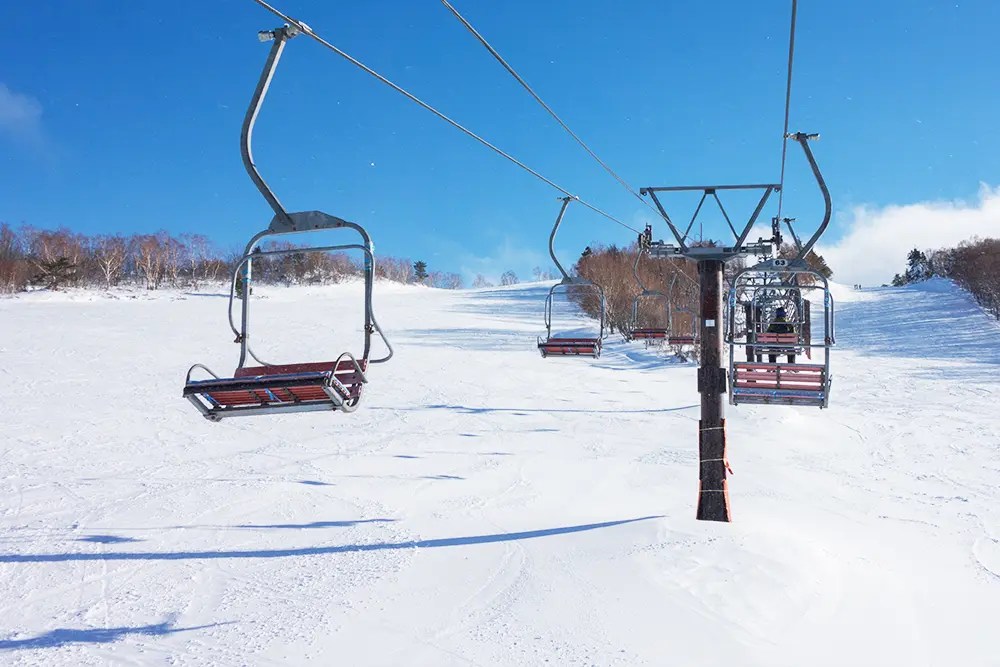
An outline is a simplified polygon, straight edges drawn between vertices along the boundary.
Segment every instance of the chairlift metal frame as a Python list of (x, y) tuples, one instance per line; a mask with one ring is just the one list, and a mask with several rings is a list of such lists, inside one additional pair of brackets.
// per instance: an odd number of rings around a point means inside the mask
[[(776, 238), (760, 239), (748, 244), (747, 238), (772, 193), (781, 191), (781, 184), (760, 184), (677, 186), (642, 187), (639, 191), (642, 196), (649, 195), (676, 240), (676, 244), (648, 240), (648, 250), (651, 257), (681, 257), (695, 261), (716, 260), (724, 263), (740, 257), (753, 255), (765, 258), (771, 257)], [(735, 238), (734, 246), (705, 247), (688, 245), (687, 238), (702, 210), (703, 205), (708, 196), (713, 197)], [(825, 208), (824, 219), (814, 233), (804, 244), (793, 233), (799, 252), (793, 261), (798, 262), (804, 259), (828, 226), (832, 211), (832, 204), (829, 192), (808, 142), (820, 138), (818, 133), (789, 133), (786, 137), (800, 144), (824, 198)], [(735, 190), (763, 190), (760, 200), (742, 230), (738, 233), (718, 195), (718, 191), (731, 191)], [(660, 201), (656, 193), (702, 191), (702, 197), (683, 235), (678, 229)]]
[[(771, 259), (741, 270), (734, 278), (728, 301), (730, 327), (726, 330), (725, 343), (729, 345), (729, 401), (730, 405), (751, 404), (778, 404), (828, 407), (832, 380), (830, 370), (831, 350), (835, 343), (835, 316), (834, 301), (827, 278), (801, 261), (782, 259)], [(775, 274), (790, 276), (812, 275), (818, 280), (810, 285), (803, 285), (786, 278), (780, 282), (767, 284), (765, 289), (779, 291), (822, 290), (824, 295), (824, 333), (822, 342), (815, 343), (803, 339), (798, 332), (787, 335), (796, 337), (796, 341), (782, 340), (778, 333), (773, 340), (762, 340), (754, 331), (736, 332), (734, 323), (737, 305), (748, 301), (739, 299), (740, 292), (747, 290), (757, 292), (763, 288), (761, 284), (754, 285), (750, 280)], [(740, 362), (736, 360), (736, 347), (742, 346), (752, 348), (755, 354), (786, 354), (791, 345), (796, 349), (810, 350), (821, 347), (824, 351), (823, 364)]]
[[(752, 342), (759, 336), (770, 337), (764, 328), (774, 322), (776, 311), (780, 308), (794, 315), (787, 320), (794, 328), (797, 338), (796, 346), (780, 353), (794, 355), (804, 353), (811, 358), (811, 347), (798, 345), (798, 343), (809, 343), (811, 333), (809, 301), (805, 299), (796, 274), (784, 279), (779, 274), (761, 273), (755, 277), (743, 276), (746, 281), (739, 286), (737, 301), (738, 306), (742, 305), (746, 322), (748, 340)], [(748, 344), (748, 361), (753, 360), (754, 354), (753, 346)], [(755, 355), (760, 361), (760, 352)], [(738, 315), (735, 321), (739, 321)]]
[[(393, 355), (393, 350), (375, 318), (372, 304), (375, 259), (373, 245), (367, 231), (360, 225), (319, 211), (287, 212), (260, 174), (254, 162), (251, 149), (253, 128), (283, 50), (288, 40), (299, 34), (298, 27), (286, 25), (275, 30), (258, 32), (259, 41), (273, 43), (244, 119), (241, 134), (241, 154), (247, 174), (275, 213), (268, 227), (251, 238), (233, 272), (230, 290), (228, 314), (230, 326), (240, 346), (240, 356), (233, 378), (221, 378), (203, 364), (194, 364), (187, 372), (183, 394), (209, 421), (217, 422), (226, 417), (326, 410), (353, 412), (361, 401), (362, 386), (368, 382), (367, 365), (388, 361)], [(252, 264), (254, 259), (289, 254), (337, 251), (358, 250), (364, 253), (364, 348), (360, 359), (349, 352), (342, 353), (335, 361), (277, 365), (262, 360), (250, 346), (250, 315)], [(259, 244), (266, 238), (347, 228), (358, 233), (362, 242), (358, 243), (261, 250)], [(370, 359), (372, 335), (377, 331), (388, 353), (379, 359)], [(237, 285), (242, 277), (242, 289), (240, 325), (236, 325), (233, 308)], [(213, 377), (205, 380), (193, 380), (192, 375), (198, 369)], [(255, 367), (246, 367), (249, 358), (261, 365)]]
[[(669, 323), (670, 303), (670, 297), (659, 290), (649, 290), (640, 278), (638, 271), (638, 266), (644, 250), (641, 246), (637, 252), (633, 268), (634, 277), (641, 291), (633, 300), (632, 317), (631, 323), (632, 327), (629, 337), (632, 340), (645, 340), (647, 347), (652, 340), (664, 340), (668, 338), (670, 331)], [(641, 298), (661, 298), (666, 300), (668, 316), (668, 327), (639, 327), (639, 304)], [(651, 229), (647, 226), (647, 232)]]
[[(699, 340), (698, 332), (699, 328), (699, 318), (697, 306), (691, 307), (675, 307), (674, 302), (674, 289), (677, 283), (678, 274), (682, 272), (676, 271), (668, 291), (669, 296), (668, 305), (668, 325), (670, 332), (668, 339), (668, 343), (672, 345), (683, 346), (694, 346), (698, 344)], [(675, 329), (674, 322), (674, 312), (681, 313), (691, 313), (691, 335), (686, 335), (678, 334)]]
[[(546, 298), (544, 316), (546, 331), (546, 340), (538, 336), (537, 345), (542, 357), (557, 356), (589, 355), (598, 358), (601, 352), (602, 342), (605, 337), (606, 309), (606, 300), (604, 290), (600, 285), (578, 276), (570, 276), (559, 261), (554, 250), (554, 240), (569, 204), (575, 197), (568, 196), (557, 198), (563, 202), (549, 238), (549, 250), (551, 259), (562, 276), (561, 280), (551, 287)], [(590, 293), (599, 295), (600, 301), (599, 333), (597, 337), (556, 338), (552, 337), (552, 317), (553, 297), (559, 288), (566, 288), (571, 291), (582, 288), (585, 293), (589, 289)]]

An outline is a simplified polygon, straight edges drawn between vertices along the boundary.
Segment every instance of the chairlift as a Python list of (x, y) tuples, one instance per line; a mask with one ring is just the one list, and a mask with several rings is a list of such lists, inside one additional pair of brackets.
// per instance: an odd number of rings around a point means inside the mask
[[(683, 346), (694, 346), (699, 343), (698, 330), (698, 316), (695, 308), (689, 307), (675, 306), (674, 293), (674, 288), (677, 282), (678, 274), (683, 275), (676, 271), (668, 291), (670, 295), (668, 302), (668, 325), (670, 329), (670, 335), (667, 342), (672, 345)], [(674, 323), (674, 313), (691, 313), (691, 329), (689, 334), (680, 333)]]
[[(835, 341), (834, 305), (827, 278), (801, 261), (770, 259), (742, 270), (734, 278), (729, 297), (729, 326), (726, 331), (726, 341), (729, 345), (730, 404), (777, 404), (828, 407), (832, 378), (830, 371), (830, 353)], [(758, 297), (767, 291), (807, 302), (801, 295), (802, 290), (822, 290), (824, 297), (824, 336), (822, 342), (813, 343), (800, 325), (797, 333), (770, 333), (757, 331), (763, 306)], [(753, 360), (754, 355), (785, 355), (790, 350), (809, 350), (813, 348), (824, 348), (823, 364), (763, 362)], [(752, 308), (745, 332), (737, 332), (735, 327), (737, 303), (748, 303)], [(744, 346), (752, 350), (746, 362), (736, 361), (736, 346)], [(812, 285), (800, 284), (797, 277), (809, 274), (817, 279)], [(768, 282), (767, 274), (786, 276), (778, 282)], [(752, 291), (751, 299), (740, 299), (741, 293)], [(801, 311), (803, 321), (808, 317), (804, 305)]]
[[(194, 364), (187, 373), (183, 394), (208, 420), (215, 422), (227, 417), (328, 410), (353, 412), (360, 403), (369, 365), (384, 362), (392, 357), (393, 350), (375, 319), (372, 304), (375, 259), (371, 239), (363, 226), (319, 211), (288, 213), (259, 174), (251, 153), (252, 130), (286, 41), (300, 33), (297, 26), (287, 26), (258, 34), (261, 41), (274, 41), (244, 120), (241, 135), (241, 151), (244, 165), (251, 179), (275, 213), (268, 228), (252, 236), (233, 272), (229, 300), (229, 323), (240, 346), (239, 362), (232, 378), (221, 377), (202, 364)], [(253, 260), (265, 257), (298, 253), (330, 252), (340, 250), (361, 250), (364, 254), (364, 347), (360, 357), (345, 351), (332, 361), (274, 365), (261, 360), (250, 347), (250, 297)], [(317, 231), (354, 230), (362, 238), (360, 243), (261, 250), (259, 245), (263, 239)], [(386, 347), (388, 354), (376, 360), (370, 357), (372, 334), (377, 332)], [(240, 326), (235, 325), (233, 308), (238, 282), (242, 282), (242, 304)], [(196, 370), (209, 374), (210, 379), (191, 379)], [(259, 366), (246, 366), (248, 358), (256, 362)]]
[[(587, 355), (599, 358), (602, 347), (602, 342), (605, 336), (606, 302), (603, 288), (595, 283), (578, 276), (570, 276), (559, 262), (554, 251), (554, 239), (569, 204), (575, 197), (566, 196), (558, 198), (563, 202), (549, 239), (550, 255), (556, 267), (562, 275), (562, 279), (550, 289), (545, 301), (545, 322), (547, 334), (545, 339), (537, 338), (537, 346), (543, 358), (549, 356), (562, 356)], [(570, 295), (581, 295), (596, 294), (599, 298), (600, 309), (599, 324), (600, 328), (597, 337), (558, 337), (552, 335), (552, 319), (553, 297), (563, 287)]]
[[(637, 253), (633, 269), (634, 277), (641, 291), (633, 300), (632, 319), (632, 327), (629, 338), (633, 340), (645, 340), (648, 347), (650, 341), (667, 339), (670, 332), (669, 325), (665, 327), (639, 327), (639, 312), (640, 299), (647, 298), (657, 298), (665, 300), (669, 314), (670, 302), (670, 297), (662, 292), (655, 290), (649, 290), (642, 281), (638, 272), (638, 265), (644, 250), (641, 246)], [(648, 234), (651, 226), (647, 225)]]

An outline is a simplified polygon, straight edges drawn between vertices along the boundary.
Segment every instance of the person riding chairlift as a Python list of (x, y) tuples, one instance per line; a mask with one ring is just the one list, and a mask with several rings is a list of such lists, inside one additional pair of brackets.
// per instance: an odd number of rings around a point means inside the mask
[[(787, 321), (786, 310), (782, 307), (778, 307), (775, 312), (775, 317), (771, 324), (767, 327), (767, 333), (784, 334), (794, 334), (795, 330), (793, 325)], [(769, 363), (777, 363), (777, 354), (768, 354)], [(795, 353), (787, 355), (788, 363), (795, 363)]]

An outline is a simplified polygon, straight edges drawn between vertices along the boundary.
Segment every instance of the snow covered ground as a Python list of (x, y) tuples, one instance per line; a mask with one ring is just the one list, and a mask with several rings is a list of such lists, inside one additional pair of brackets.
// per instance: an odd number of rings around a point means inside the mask
[[(838, 288), (838, 338), (830, 409), (751, 406), (728, 409), (733, 524), (695, 522), (697, 397), (694, 366), (662, 359), (611, 337), (601, 358), (542, 359), (535, 349), (547, 284), (459, 293), (379, 284), (375, 306), (397, 356), (371, 371), (365, 402), (355, 414), (311, 413), (208, 423), (180, 394), (185, 371), (195, 361), (230, 374), (238, 354), (225, 321), (225, 297), (209, 293), (110, 298), (94, 294), (36, 294), (0, 303), (0, 664), (93, 665), (761, 665), (998, 665), (994, 638), (1000, 611), (1000, 329), (946, 282), (857, 293)], [(255, 347), (272, 363), (332, 358), (359, 340), (359, 287), (262, 289), (255, 304)]]

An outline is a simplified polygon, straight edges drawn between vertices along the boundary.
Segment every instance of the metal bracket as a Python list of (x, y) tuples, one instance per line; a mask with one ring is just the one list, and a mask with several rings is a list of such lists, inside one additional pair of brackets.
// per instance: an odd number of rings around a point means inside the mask
[[(748, 185), (717, 185), (650, 187), (640, 188), (640, 194), (650, 196), (675, 238), (677, 245), (650, 241), (648, 251), (651, 257), (671, 257), (682, 256), (693, 260), (714, 259), (725, 261), (746, 255), (770, 256), (773, 251), (772, 245), (777, 240), (780, 244), (780, 236), (777, 232), (780, 222), (785, 221), (791, 230), (790, 219), (772, 220), (772, 228), (776, 233), (771, 240), (759, 239), (757, 243), (746, 243), (747, 238), (772, 192), (781, 192), (782, 184), (752, 184)], [(710, 196), (715, 199), (725, 220), (736, 237), (733, 247), (693, 247), (686, 244), (688, 235), (702, 209), (703, 202)], [(823, 195), (825, 204), (825, 215), (819, 227), (810, 239), (804, 244), (798, 242), (797, 236), (792, 232), (798, 247), (797, 261), (803, 259), (828, 226), (833, 211), (830, 195), (808, 143), (819, 138), (819, 133), (787, 133), (784, 138), (796, 141), (801, 145)], [(755, 190), (764, 190), (759, 202), (741, 232), (737, 233), (718, 195), (718, 191), (733, 190)], [(682, 235), (657, 197), (657, 192), (702, 191), (702, 196), (688, 226)]]
[(727, 373), (726, 369), (720, 367), (716, 368), (710, 367), (699, 367), (697, 374), (697, 389), (698, 393), (704, 393), (712, 395), (721, 395), (727, 393)]

